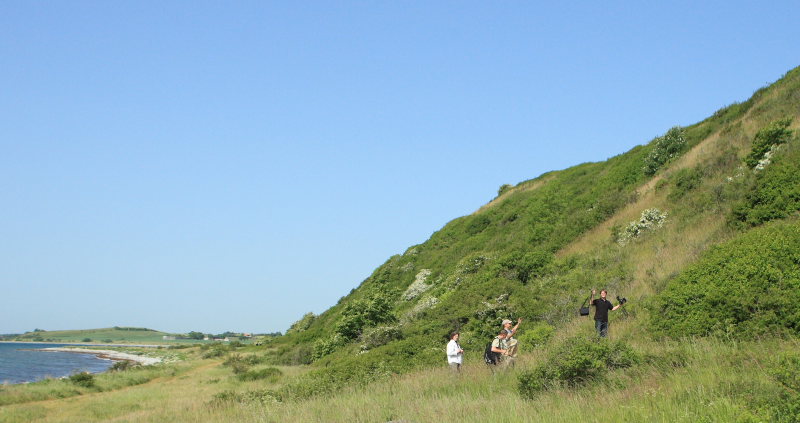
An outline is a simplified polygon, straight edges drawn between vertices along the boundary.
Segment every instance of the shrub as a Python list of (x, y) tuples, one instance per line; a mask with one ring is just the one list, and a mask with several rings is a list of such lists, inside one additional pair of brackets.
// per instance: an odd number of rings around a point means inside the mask
[(261, 363), (265, 361), (265, 356), (232, 354), (231, 354), (223, 363), (223, 365), (231, 368), (234, 374), (241, 374), (247, 372), (250, 368), (250, 367)]
[(528, 252), (515, 251), (500, 258), (495, 265), (497, 275), (509, 279), (515, 279), (525, 284), (532, 278), (539, 277), (545, 274), (547, 267), (553, 260), (553, 254), (548, 251), (541, 249), (536, 249)]
[(344, 306), (341, 319), (337, 323), (335, 327), (336, 333), (346, 340), (355, 339), (360, 335), (365, 327), (374, 325), (379, 323), (392, 322), (396, 320), (392, 311), (391, 294), (385, 291), (381, 291), (372, 295), (365, 299), (355, 300), (348, 303)]
[(316, 360), (334, 352), (337, 348), (345, 344), (346, 340), (342, 336), (338, 334), (334, 334), (333, 336), (327, 339), (321, 339), (317, 341), (314, 345), (312, 356), (312, 360)]
[(402, 339), (402, 334), (399, 328), (395, 326), (381, 326), (367, 330), (362, 336), (362, 341), (361, 350), (364, 351), (373, 349), (393, 341)]
[(283, 400), (281, 394), (272, 390), (265, 389), (263, 390), (257, 390), (240, 393), (231, 390), (225, 391), (215, 394), (212, 400), (208, 405), (212, 407), (223, 407), (233, 403), (258, 403), (262, 405), (272, 404), (280, 402)]
[(792, 145), (775, 158), (775, 163), (756, 175), (754, 184), (750, 192), (746, 194), (744, 201), (734, 207), (730, 216), (730, 222), (735, 226), (746, 228), (759, 225), (772, 220), (779, 219), (793, 215), (800, 210), (800, 148), (796, 145)]
[(655, 174), (663, 165), (674, 158), (679, 156), (683, 152), (687, 145), (684, 135), (684, 131), (681, 127), (677, 126), (672, 128), (664, 135), (653, 140), (653, 147), (649, 154), (645, 157), (644, 162), (643, 170), (646, 175), (651, 176)]
[(273, 367), (266, 368), (257, 370), (250, 370), (238, 374), (237, 379), (241, 381), (246, 381), (265, 380), (270, 383), (274, 383), (281, 377), (283, 373), (278, 369)]
[(654, 300), (650, 325), (656, 334), (673, 337), (706, 335), (718, 333), (735, 337), (761, 336), (770, 332), (783, 332), (800, 333), (800, 269), (797, 265), (800, 260), (800, 222), (778, 222), (750, 231), (712, 249), (699, 260), (669, 282), (662, 295)]
[(81, 342), (92, 342), (92, 339), (90, 338), (83, 338)]
[(792, 117), (773, 121), (764, 128), (758, 131), (754, 138), (751, 153), (745, 158), (745, 162), (751, 169), (757, 167), (759, 163), (764, 157), (774, 146), (786, 143), (789, 139), (792, 133), (788, 128), (792, 121)]
[(643, 210), (639, 220), (630, 222), (615, 238), (620, 245), (624, 245), (645, 233), (662, 227), (667, 218), (667, 213), (655, 208)]
[(414, 299), (432, 287), (433, 285), (427, 283), (427, 279), (431, 274), (431, 269), (423, 269), (416, 275), (415, 279), (409, 286), (403, 294), (402, 297), (404, 300), (409, 301)]
[(545, 345), (550, 339), (554, 333), (555, 329), (553, 326), (543, 322), (539, 322), (530, 328), (525, 328), (520, 334), (515, 336), (519, 342), (520, 348), (524, 350), (528, 350)]
[(313, 312), (309, 312), (304, 315), (301, 319), (292, 324), (290, 328), (286, 332), (287, 335), (292, 333), (301, 332), (307, 330), (315, 320), (317, 316)]
[(126, 371), (139, 366), (136, 362), (125, 360), (121, 360), (119, 361), (115, 361), (109, 370), (113, 372), (114, 371), (118, 372), (121, 371)]
[(94, 375), (88, 372), (80, 372), (69, 376), (68, 380), (72, 383), (78, 386), (89, 388), (95, 386), (95, 380)]
[(688, 192), (700, 186), (702, 179), (702, 172), (696, 168), (684, 168), (676, 172), (671, 179), (674, 181), (674, 185), (670, 192), (668, 198), (673, 201), (680, 199)]
[(201, 349), (206, 350), (202, 356), (203, 359), (211, 358), (215, 358), (222, 357), (230, 351), (229, 347), (220, 343), (215, 343), (209, 345), (207, 344), (202, 346)]
[(523, 372), (518, 376), (518, 391), (523, 398), (533, 399), (539, 392), (558, 386), (576, 387), (587, 383), (591, 381), (603, 378), (605, 372), (612, 369), (631, 367), (641, 361), (641, 356), (627, 345), (621, 341), (612, 342), (605, 339), (595, 338), (576, 337), (568, 339), (550, 354), (544, 363), (529, 371)]

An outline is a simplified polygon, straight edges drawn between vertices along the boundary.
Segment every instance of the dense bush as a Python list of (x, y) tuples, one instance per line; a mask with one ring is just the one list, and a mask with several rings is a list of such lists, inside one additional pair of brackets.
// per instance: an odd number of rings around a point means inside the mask
[(304, 331), (308, 329), (317, 317), (313, 312), (309, 312), (302, 316), (302, 318), (291, 325), (291, 326), (286, 332), (287, 335), (292, 333)]
[(393, 341), (402, 339), (402, 334), (400, 330), (397, 326), (380, 326), (378, 327), (372, 328), (365, 331), (361, 338), (362, 339), (361, 350), (364, 351), (373, 349)]
[(515, 335), (519, 342), (520, 347), (519, 348), (524, 351), (530, 351), (535, 348), (545, 345), (550, 339), (555, 332), (555, 328), (547, 323), (540, 322), (535, 324), (530, 328), (524, 327), (522, 328), (519, 334)]
[(227, 354), (232, 349), (228, 346), (217, 342), (212, 344), (205, 344), (201, 346), (201, 350), (204, 351), (201, 358), (216, 358), (221, 357)]
[(573, 337), (567, 340), (551, 353), (544, 362), (532, 370), (523, 372), (518, 377), (518, 388), (520, 395), (531, 400), (540, 392), (558, 386), (576, 387), (597, 379), (601, 379), (606, 371), (613, 369), (630, 367), (641, 361), (641, 356), (626, 344), (620, 341), (613, 342), (600, 338)]
[(793, 142), (774, 158), (774, 162), (756, 175), (754, 184), (743, 202), (734, 207), (731, 216), (731, 221), (735, 226), (744, 227), (756, 226), (768, 221), (787, 217), (797, 213), (800, 209), (800, 146), (797, 142)]
[(620, 245), (624, 245), (648, 232), (662, 227), (667, 219), (667, 212), (662, 212), (656, 208), (652, 208), (643, 211), (639, 219), (631, 222), (616, 234), (616, 240)]
[(78, 386), (89, 388), (95, 386), (95, 379), (93, 374), (86, 372), (79, 372), (81, 373), (76, 373), (69, 376), (68, 380), (72, 383)]
[(515, 251), (500, 258), (495, 265), (497, 275), (503, 277), (511, 279), (516, 279), (525, 284), (532, 278), (539, 277), (545, 274), (547, 267), (553, 260), (553, 254), (548, 251), (540, 249), (536, 249), (527, 252), (519, 251)]
[(786, 118), (777, 120), (772, 122), (764, 128), (758, 131), (754, 138), (751, 152), (745, 159), (745, 163), (751, 168), (755, 168), (764, 157), (774, 146), (786, 143), (791, 136), (792, 131), (787, 128), (791, 124), (792, 118)]
[(365, 327), (372, 326), (381, 323), (392, 322), (396, 320), (393, 311), (393, 305), (391, 299), (391, 293), (381, 291), (366, 298), (352, 301), (345, 305), (341, 318), (335, 327), (336, 333), (346, 340), (351, 340), (357, 338), (362, 332)]
[(260, 380), (265, 381), (269, 383), (273, 383), (277, 381), (283, 374), (279, 369), (272, 367), (262, 369), (254, 370), (249, 370), (237, 374), (237, 379), (241, 381), (251, 381)]
[(722, 333), (737, 337), (760, 335), (771, 332), (783, 332), (800, 333), (800, 226), (799, 222), (782, 222), (755, 229), (713, 249), (698, 261), (669, 282), (663, 293), (655, 300), (652, 312), (651, 326), (657, 334), (676, 337)]
[(678, 200), (690, 191), (700, 186), (703, 175), (701, 170), (697, 168), (684, 168), (677, 171), (671, 178), (674, 184), (674, 185), (670, 192), (668, 198), (673, 201)]
[(142, 367), (137, 363), (132, 361), (126, 360), (118, 360), (120, 361), (115, 361), (109, 369), (111, 371), (125, 371), (136, 368)]
[(649, 154), (645, 157), (643, 170), (646, 175), (654, 175), (664, 164), (683, 153), (687, 145), (684, 135), (684, 130), (677, 126), (672, 128), (664, 135), (653, 140), (653, 147)]

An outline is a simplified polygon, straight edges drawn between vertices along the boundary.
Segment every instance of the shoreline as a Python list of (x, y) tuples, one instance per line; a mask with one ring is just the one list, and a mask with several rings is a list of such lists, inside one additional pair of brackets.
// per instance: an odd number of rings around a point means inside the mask
[(100, 350), (77, 348), (55, 347), (49, 348), (42, 348), (41, 351), (50, 352), (61, 352), (87, 354), (92, 354), (101, 359), (116, 361), (131, 361), (145, 366), (150, 365), (158, 364), (162, 362), (162, 358), (153, 357), (149, 357), (109, 350)]

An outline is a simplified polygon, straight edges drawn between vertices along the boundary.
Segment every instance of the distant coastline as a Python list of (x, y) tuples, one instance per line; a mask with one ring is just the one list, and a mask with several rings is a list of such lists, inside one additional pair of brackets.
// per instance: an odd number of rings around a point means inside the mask
[(130, 361), (138, 363), (142, 365), (153, 365), (162, 362), (162, 359), (157, 357), (149, 357), (133, 354), (110, 350), (100, 350), (79, 348), (55, 347), (43, 348), (42, 351), (53, 352), (61, 352), (87, 354), (92, 354), (102, 359), (106, 359), (116, 361)]

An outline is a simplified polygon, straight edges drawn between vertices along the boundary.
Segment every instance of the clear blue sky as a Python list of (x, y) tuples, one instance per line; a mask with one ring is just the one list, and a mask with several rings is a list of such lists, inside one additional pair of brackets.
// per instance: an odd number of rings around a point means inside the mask
[(800, 3), (793, 1), (558, 2), (482, 1), (427, 2), (238, 2), (198, 1), (64, 2), (0, 1), (0, 333), (121, 326), (144, 326), (172, 332), (282, 331), (308, 311), (321, 313), (356, 286), (389, 257), (423, 241), (450, 220), (470, 213), (492, 199), (500, 185), (532, 179), (544, 172), (614, 156), (665, 132), (670, 126), (693, 124), (732, 102), (743, 100), (800, 63)]

